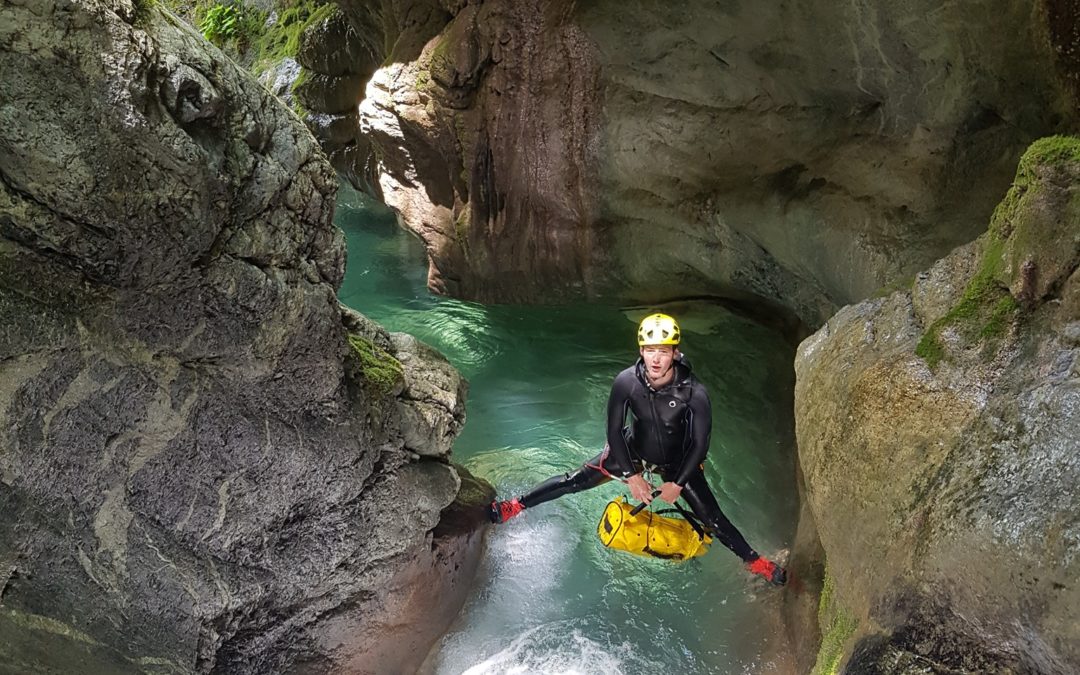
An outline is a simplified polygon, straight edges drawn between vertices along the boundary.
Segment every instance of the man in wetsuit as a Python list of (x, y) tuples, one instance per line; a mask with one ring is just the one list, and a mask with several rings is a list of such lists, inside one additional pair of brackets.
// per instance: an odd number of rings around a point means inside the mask
[(717, 539), (742, 559), (750, 572), (778, 585), (786, 583), (786, 570), (756, 553), (722, 512), (705, 479), (702, 463), (708, 450), (711, 430), (711, 407), (706, 388), (696, 378), (679, 351), (680, 329), (673, 318), (664, 314), (653, 314), (643, 320), (638, 328), (639, 361), (616, 375), (607, 406), (607, 445), (602, 453), (584, 464), (574, 472), (552, 477), (519, 498), (493, 502), (490, 508), (491, 522), (501, 523), (517, 515), (523, 510), (568, 494), (593, 488), (616, 477), (626, 482), (634, 499), (647, 503), (653, 499), (653, 488), (642, 475), (647, 468), (664, 480), (655, 496), (671, 504), (681, 496)]

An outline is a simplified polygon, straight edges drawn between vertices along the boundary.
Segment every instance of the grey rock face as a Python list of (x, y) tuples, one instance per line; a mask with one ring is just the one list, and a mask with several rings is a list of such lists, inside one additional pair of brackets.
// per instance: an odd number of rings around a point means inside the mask
[[(48, 668), (84, 672), (278, 672), (306, 664), (324, 671), (366, 656), (350, 637), (396, 618), (388, 595), (407, 578), (460, 585), (471, 573), (478, 537), (460, 532), (448, 539), (432, 532), (457, 494), (461, 480), (446, 462), (416, 459), (420, 453), (444, 459), (463, 418), (464, 384), (441, 359), (419, 348), (402, 348), (408, 397), (378, 396), (350, 376), (349, 326), (335, 295), (344, 271), (344, 239), (331, 222), (337, 179), (308, 131), (269, 94), (190, 29), (122, 0), (32, 1), (0, 6), (0, 215), (0, 632), (0, 662), (25, 673)], [(454, 605), (431, 624), (402, 628), (390, 643), (425, 651)], [(403, 425), (397, 409), (415, 404), (422, 427)]]
[[(539, 2), (518, 0), (511, 3), (444, 3), (451, 13), (433, 35), (430, 20), (385, 33), (390, 50), (361, 109), (361, 124), (374, 145), (381, 195), (428, 244), (433, 289), (476, 299), (539, 300), (590, 294), (646, 303), (688, 296), (719, 296), (752, 303), (770, 302), (817, 327), (841, 305), (865, 298), (887, 282), (925, 267), (957, 245), (975, 238), (1008, 185), (1017, 158), (1029, 142), (1072, 119), (1066, 37), (1072, 34), (1068, 14), (1021, 1), (943, 6), (933, 2), (836, 4)], [(343, 3), (350, 20), (409, 10), (430, 18), (429, 3), (416, 0), (381, 4)]]
[[(297, 72), (289, 82), (289, 92), (303, 108), (305, 122), (315, 135), (335, 168), (348, 176), (366, 174), (362, 161), (357, 162), (358, 145), (366, 156), (369, 144), (361, 135), (357, 107), (364, 96), (365, 86), (382, 60), (383, 29), (386, 25), (380, 16), (371, 17), (371, 22), (350, 22), (343, 11), (338, 10), (309, 26), (301, 35), (296, 61), (303, 67), (303, 75)], [(366, 178), (359, 178), (353, 182), (363, 184)]]
[(849, 672), (1015, 672), (1072, 673), (1080, 669), (1080, 460), (1080, 349), (1069, 333), (1080, 311), (1080, 226), (1075, 216), (1080, 200), (1080, 142), (1073, 138), (1037, 142), (1021, 161), (1015, 186), (996, 212), (989, 231), (977, 241), (953, 252), (915, 280), (912, 289), (845, 308), (800, 346), (797, 359), (796, 414), (800, 460), (806, 479), (808, 497), (840, 603), (861, 623)]

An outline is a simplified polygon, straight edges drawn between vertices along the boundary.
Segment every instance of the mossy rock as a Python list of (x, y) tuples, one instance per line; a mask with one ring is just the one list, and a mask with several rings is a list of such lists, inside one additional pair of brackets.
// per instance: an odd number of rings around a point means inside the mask
[(280, 10), (274, 19), (251, 45), (254, 55), (253, 71), (257, 74), (269, 69), (285, 58), (297, 59), (301, 48), (301, 41), (305, 32), (310, 28), (320, 25), (340, 11), (335, 3), (325, 3), (318, 0), (301, 0)]
[(825, 577), (819, 601), (818, 619), (823, 641), (818, 653), (817, 661), (812, 671), (812, 675), (832, 675), (838, 672), (848, 642), (858, 627), (858, 622), (841, 604), (836, 593), (835, 580), (826, 566)]
[(377, 398), (387, 398), (400, 392), (404, 383), (404, 373), (401, 363), (388, 352), (363, 336), (350, 333), (348, 338), (352, 353), (351, 375), (360, 382), (365, 391)]
[[(1019, 328), (1025, 311), (1046, 300), (1076, 266), (1080, 253), (1080, 199), (1073, 192), (1080, 176), (1080, 139), (1067, 136), (1055, 136), (1035, 141), (1021, 159), (1013, 185), (995, 210), (989, 229), (979, 240), (980, 262), (977, 271), (968, 283), (960, 299), (952, 309), (928, 327), (916, 348), (916, 353), (933, 369), (953, 351), (980, 347), (984, 357), (996, 352), (1011, 329)], [(945, 338), (946, 330), (950, 333), (950, 341)]]

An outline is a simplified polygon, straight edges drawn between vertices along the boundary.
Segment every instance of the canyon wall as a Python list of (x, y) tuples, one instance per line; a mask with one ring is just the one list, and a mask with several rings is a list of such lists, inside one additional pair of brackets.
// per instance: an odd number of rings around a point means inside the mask
[(624, 3), (517, 0), (513, 2), (384, 2), (378, 5), (341, 4), (360, 35), (386, 25), (383, 63), (369, 82), (359, 110), (358, 143), (365, 148), (356, 170), (427, 244), (435, 291), (486, 301), (553, 301), (587, 296), (643, 304), (688, 297), (722, 298), (817, 327), (841, 305), (862, 299), (890, 281), (912, 274), (978, 234), (1009, 184), (1017, 159), (1028, 143), (1073, 121), (1072, 16), (1054, 3), (871, 3), (762, 6), (758, 3)]
[(190, 27), (152, 5), (124, 0), (28, 1), (0, 7), (0, 238), (0, 668), (4, 672), (278, 672), (298, 669), (397, 672), (416, 667), (460, 607), (480, 550), (479, 518), (489, 489), (447, 462), (454, 438), (464, 421), (465, 383), (443, 357), (407, 336), (393, 335), (338, 303), (336, 293), (344, 273), (344, 236), (332, 223), (337, 177), (307, 129), (280, 102)]

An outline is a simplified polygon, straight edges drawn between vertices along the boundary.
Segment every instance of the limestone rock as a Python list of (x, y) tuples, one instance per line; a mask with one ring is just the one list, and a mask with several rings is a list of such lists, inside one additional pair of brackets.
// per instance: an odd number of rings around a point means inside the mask
[(395, 332), (391, 337), (393, 344), (393, 354), (403, 364), (405, 385), (398, 401), (406, 447), (420, 455), (448, 458), (453, 441), (465, 422), (464, 401), (468, 384), (443, 356), (411, 335)]
[(952, 253), (916, 279), (912, 289), (844, 308), (800, 347), (797, 358), (796, 413), (800, 462), (806, 478), (808, 499), (840, 600), (861, 624), (849, 672), (925, 672), (911, 664), (933, 665), (933, 672), (1016, 672), (1071, 673), (1080, 669), (1080, 425), (1080, 349), (1068, 332), (1080, 310), (1080, 191), (1080, 140), (1053, 138), (1035, 143), (1021, 161), (1014, 186), (995, 214), (990, 229), (978, 241)]
[(297, 59), (303, 67), (317, 73), (334, 77), (344, 77), (354, 75), (370, 75), (378, 65), (380, 58), (370, 37), (371, 31), (359, 31), (351, 25), (343, 12), (337, 10), (324, 20), (312, 26), (301, 35)]
[[(454, 544), (432, 550), (442, 513), (459, 494), (458, 472), (444, 461), (417, 460), (419, 452), (444, 459), (461, 420), (463, 388), (444, 360), (418, 348), (409, 352), (409, 373), (434, 373), (414, 386), (425, 406), (419, 430), (397, 416), (396, 393), (356, 385), (348, 336), (364, 323), (336, 302), (345, 256), (343, 235), (331, 224), (337, 179), (309, 132), (276, 99), (194, 31), (147, 5), (120, 0), (27, 0), (0, 9), (0, 226), (0, 636), (0, 663), (19, 672), (280, 672), (301, 667), (330, 671), (366, 653), (338, 647), (375, 628), (368, 615), (399, 624), (396, 635), (380, 645), (406, 664), (445, 627), (461, 598), (415, 597), (408, 618), (396, 617), (390, 589), (415, 576), (434, 586), (462, 586), (472, 571), (480, 535), (459, 532)], [(384, 350), (393, 347), (385, 331), (367, 323)], [(415, 623), (427, 608), (440, 618)]]
[(721, 296), (750, 304), (770, 302), (816, 328), (841, 305), (867, 297), (886, 283), (924, 268), (954, 247), (977, 236), (1009, 182), (1016, 160), (1029, 142), (1074, 120), (1071, 45), (1075, 21), (1056, 5), (1013, 0), (993, 7), (933, 3), (673, 4), (520, 0), (498, 3), (444, 3), (444, 19), (429, 1), (405, 0), (381, 4), (343, 2), (353, 25), (374, 25), (374, 17), (413, 11), (425, 19), (386, 31), (385, 65), (375, 74), (360, 120), (374, 150), (356, 155), (366, 169), (375, 160), (382, 197), (427, 244), (434, 290), (479, 300), (542, 301), (585, 295), (648, 303), (688, 296)]
[(316, 74), (310, 75), (294, 84), (293, 92), (307, 109), (321, 113), (340, 115), (355, 111), (364, 94), (364, 88), (367, 78), (362, 75), (335, 76)]

